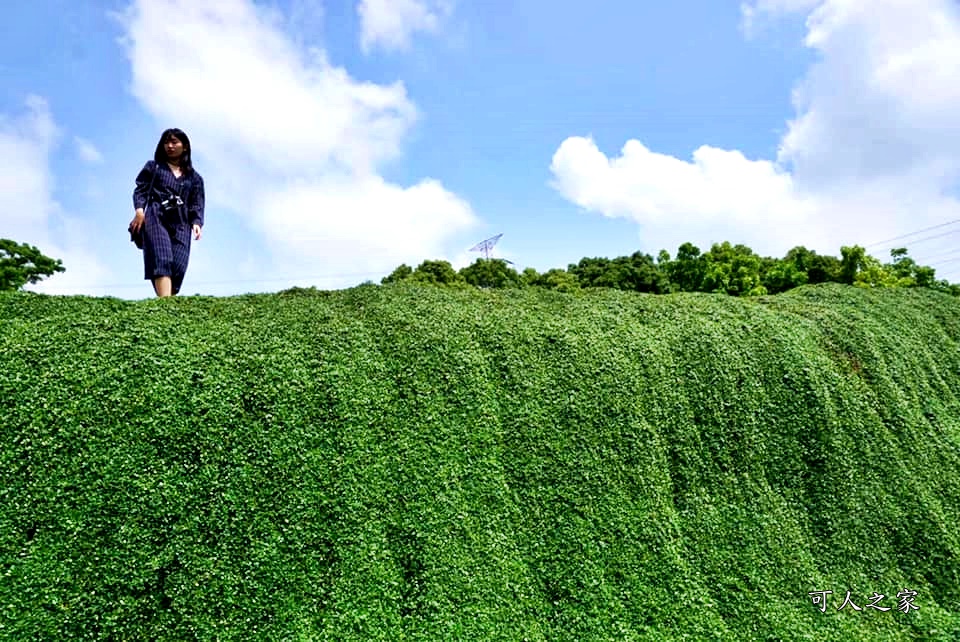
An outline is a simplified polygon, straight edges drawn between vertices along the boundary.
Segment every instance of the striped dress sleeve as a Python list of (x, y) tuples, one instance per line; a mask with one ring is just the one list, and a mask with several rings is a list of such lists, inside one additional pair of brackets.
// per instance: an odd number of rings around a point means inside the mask
[(133, 204), (135, 209), (140, 209), (145, 208), (148, 198), (148, 191), (155, 168), (156, 162), (151, 160), (147, 162), (137, 176), (135, 181), (136, 185), (133, 194)]
[(204, 222), (205, 196), (204, 185), (202, 176), (195, 171), (191, 181), (191, 188), (187, 199), (188, 215), (188, 221), (191, 226), (195, 224), (203, 226)]

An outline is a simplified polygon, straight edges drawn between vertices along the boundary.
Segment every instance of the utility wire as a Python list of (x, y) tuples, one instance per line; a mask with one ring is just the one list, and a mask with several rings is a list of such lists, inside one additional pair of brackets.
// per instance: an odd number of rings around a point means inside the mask
[[(947, 236), (954, 234), (960, 233), (960, 229), (947, 232), (922, 238), (911, 242), (913, 244), (915, 244), (930, 240)], [(932, 227), (927, 229), (933, 229)], [(867, 247), (872, 247), (870, 246), (864, 246)], [(890, 240), (895, 240), (894, 238)]]
[(915, 259), (916, 262), (921, 265), (927, 264), (932, 261), (937, 261), (943, 258), (950, 257), (960, 253), (960, 250), (952, 250), (947, 252), (939, 254), (934, 255), (923, 259)]
[[(960, 222), (960, 218), (955, 220), (919, 230), (900, 236), (870, 244), (865, 246), (865, 248), (874, 247), (913, 236), (917, 234), (947, 226)], [(950, 234), (960, 230), (957, 230), (952, 232), (946, 234)], [(937, 238), (936, 236), (928, 238)], [(921, 241), (913, 241), (917, 243)]]

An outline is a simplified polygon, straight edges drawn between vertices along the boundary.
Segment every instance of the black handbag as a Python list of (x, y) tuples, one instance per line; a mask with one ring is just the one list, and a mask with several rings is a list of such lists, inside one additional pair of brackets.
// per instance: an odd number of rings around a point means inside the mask
[[(143, 234), (143, 226), (142, 224), (138, 230), (134, 231), (131, 222), (128, 227), (128, 231), (130, 234), (130, 239), (138, 249), (142, 250), (144, 241)], [(147, 199), (144, 208), (145, 211), (149, 207), (150, 199), (153, 194), (153, 187), (156, 176), (156, 166), (154, 168), (147, 194)]]

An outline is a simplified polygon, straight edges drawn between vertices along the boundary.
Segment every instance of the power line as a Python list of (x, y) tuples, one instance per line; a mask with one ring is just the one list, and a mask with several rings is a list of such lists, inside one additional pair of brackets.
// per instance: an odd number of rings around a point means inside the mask
[[(867, 248), (883, 245), (890, 242), (910, 237), (924, 232), (954, 224), (960, 222), (960, 218), (955, 220), (919, 230), (911, 233), (864, 246)], [(960, 230), (955, 230), (944, 235), (954, 233)], [(928, 238), (937, 238), (936, 236)], [(922, 239), (926, 241), (930, 239)]]
[[(960, 229), (947, 232), (922, 238), (911, 242), (913, 244), (915, 244), (930, 240), (947, 236), (954, 234), (960, 233)], [(933, 229), (932, 227), (927, 229)], [(870, 247), (869, 245), (865, 247)]]
[(922, 265), (930, 262), (939, 260), (943, 258), (953, 256), (960, 253), (960, 250), (952, 250), (947, 252), (939, 254), (934, 255), (923, 259), (915, 259), (917, 263)]

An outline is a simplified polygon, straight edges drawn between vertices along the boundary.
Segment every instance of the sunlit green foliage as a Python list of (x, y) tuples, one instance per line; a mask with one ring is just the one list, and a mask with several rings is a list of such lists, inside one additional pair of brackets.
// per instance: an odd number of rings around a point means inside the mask
[(478, 287), (487, 288), (496, 288), (519, 287), (522, 280), (520, 275), (502, 259), (493, 259), (479, 258), (472, 264), (460, 270), (459, 273), (468, 284)]
[(457, 272), (448, 261), (442, 260), (425, 260), (410, 274), (409, 278), (413, 281), (419, 283), (443, 285), (465, 285), (466, 281), (463, 275)]
[(646, 293), (669, 293), (669, 278), (659, 269), (652, 256), (637, 252), (628, 257), (619, 257), (611, 260), (603, 258), (584, 258), (578, 264), (569, 266), (568, 272), (575, 276), (581, 287), (608, 287)]
[(728, 242), (716, 243), (705, 253), (688, 241), (680, 246), (675, 259), (664, 249), (659, 252), (656, 260), (650, 255), (639, 252), (611, 259), (602, 257), (584, 258), (565, 269), (551, 269), (542, 275), (528, 266), (520, 275), (501, 259), (480, 259), (457, 272), (447, 261), (424, 261), (415, 271), (404, 263), (382, 280), (382, 284), (395, 283), (405, 280), (448, 285), (471, 285), (484, 288), (542, 287), (570, 292), (583, 288), (607, 288), (657, 294), (684, 292), (722, 293), (734, 296), (759, 296), (784, 292), (802, 285), (835, 282), (866, 288), (887, 287), (921, 287), (960, 296), (960, 285), (936, 279), (933, 267), (919, 265), (909, 256), (906, 248), (892, 249), (890, 263), (882, 263), (859, 246), (841, 247), (841, 258), (819, 254), (802, 246), (793, 247), (782, 259), (759, 256), (747, 246)]
[(55, 259), (45, 256), (37, 247), (26, 244), (18, 243), (10, 239), (0, 238), (0, 292), (17, 290), (28, 284), (38, 283), (44, 278), (65, 270), (60, 259)]
[[(960, 304), (956, 298), (921, 288), (857, 288), (827, 283), (754, 299), (705, 294), (650, 295), (590, 288), (567, 294), (536, 287), (492, 291), (401, 282), (334, 292), (298, 288), (271, 295), (151, 299), (139, 302), (15, 293), (0, 294), (0, 640), (872, 640), (960, 640)], [(914, 589), (919, 610), (898, 612), (896, 594)], [(809, 591), (832, 590), (825, 614), (812, 604)], [(864, 608), (873, 592), (884, 594), (887, 613)], [(863, 611), (837, 610), (847, 590)]]

